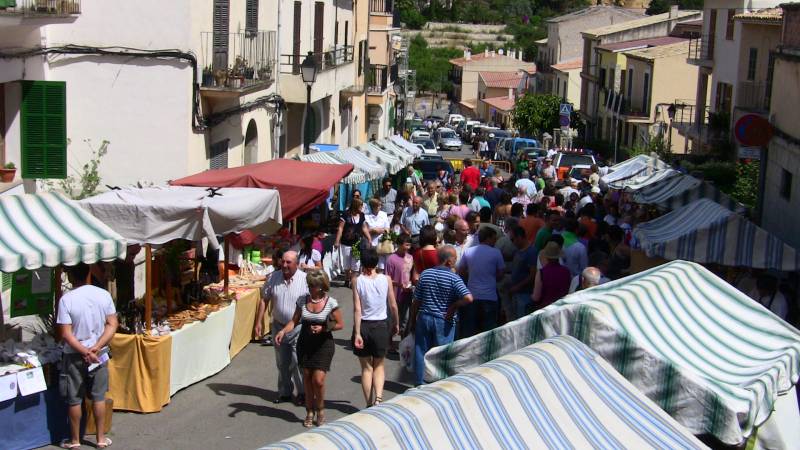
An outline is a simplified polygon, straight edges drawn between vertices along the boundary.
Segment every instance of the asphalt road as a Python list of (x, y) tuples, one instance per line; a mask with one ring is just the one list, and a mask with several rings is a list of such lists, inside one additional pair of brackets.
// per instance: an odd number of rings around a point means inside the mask
[[(272, 347), (252, 343), (239, 354), (226, 369), (214, 376), (178, 392), (160, 413), (146, 414), (114, 412), (111, 437), (114, 441), (114, 448), (138, 450), (170, 449), (174, 450), (206, 448), (215, 449), (254, 449), (305, 431), (302, 425), (306, 409), (285, 403), (276, 405), (271, 402), (276, 396), (277, 378)], [(331, 296), (339, 301), (344, 313), (345, 328), (335, 333), (336, 349), (331, 371), (327, 380), (326, 409), (327, 419), (331, 421), (356, 412), (365, 406), (360, 384), (359, 362), (348, 345), (353, 321), (351, 289), (332, 288)], [(387, 378), (384, 395), (384, 401), (404, 392), (411, 386), (411, 377), (394, 358), (387, 361)], [(94, 443), (94, 436), (89, 436), (87, 441)], [(82, 448), (93, 448), (87, 444)]]

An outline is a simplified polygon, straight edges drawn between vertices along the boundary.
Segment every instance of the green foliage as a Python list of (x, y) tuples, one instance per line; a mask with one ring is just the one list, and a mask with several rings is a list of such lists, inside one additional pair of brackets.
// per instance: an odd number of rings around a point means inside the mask
[(409, 66), (416, 71), (416, 82), (418, 91), (426, 92), (448, 92), (452, 89), (452, 85), (449, 81), (450, 59), (456, 58), (463, 55), (461, 50), (450, 48), (430, 48), (427, 42), (420, 34), (411, 39), (409, 50)]
[(759, 187), (760, 161), (753, 161), (749, 162), (740, 162), (736, 164), (737, 177), (733, 187), (728, 193), (736, 200), (751, 209), (755, 208), (757, 203)]
[(12, 162), (7, 162), (4, 167), (4, 168), (9, 170), (16, 169), (16, 167), (14, 163)]
[(101, 160), (107, 153), (110, 142), (104, 139), (96, 149), (92, 148), (91, 140), (87, 139), (84, 141), (91, 151), (91, 157), (89, 161), (82, 166), (79, 170), (75, 170), (76, 175), (70, 175), (63, 179), (57, 181), (47, 180), (44, 182), (46, 187), (51, 190), (59, 190), (72, 199), (78, 200), (90, 197), (94, 195), (102, 179), (99, 174), (98, 170)]
[[(543, 133), (559, 127), (559, 108), (562, 101), (561, 96), (551, 95), (527, 94), (517, 101), (515, 108), (512, 112), (513, 121), (517, 128), (524, 134), (535, 136), (539, 136)], [(571, 119), (576, 125), (579, 121), (577, 115), (574, 111)]]
[(731, 192), (735, 185), (737, 174), (737, 169), (736, 164), (728, 161), (711, 160), (700, 164), (693, 164), (687, 161), (682, 162), (682, 166), (690, 173), (698, 172), (706, 180), (712, 183), (717, 187), (724, 192)]
[(407, 28), (414, 29), (420, 29), (427, 23), (427, 19), (419, 10), (414, 0), (398, 0), (395, 6), (399, 12), (400, 20)]
[(703, 0), (651, 0), (650, 4), (646, 11), (646, 15), (653, 15), (665, 13), (669, 11), (670, 6), (674, 5), (678, 5), (681, 10), (703, 10)]

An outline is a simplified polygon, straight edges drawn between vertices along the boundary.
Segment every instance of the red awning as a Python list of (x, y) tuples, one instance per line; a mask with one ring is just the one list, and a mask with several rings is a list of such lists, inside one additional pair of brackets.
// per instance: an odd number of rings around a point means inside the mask
[(332, 187), (353, 170), (353, 164), (323, 164), (286, 159), (278, 159), (270, 161), (233, 168), (225, 169), (209, 170), (170, 182), (171, 185), (213, 187), (240, 187), (273, 188), (279, 191), (284, 221), (291, 220), (311, 210), (327, 198)]

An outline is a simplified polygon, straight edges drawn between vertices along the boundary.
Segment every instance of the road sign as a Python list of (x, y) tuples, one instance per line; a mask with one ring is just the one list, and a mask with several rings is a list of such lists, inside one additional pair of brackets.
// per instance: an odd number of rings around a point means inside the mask
[(570, 125), (570, 117), (567, 115), (560, 115), (559, 118), (559, 122), (561, 127), (564, 128), (568, 128)]
[(561, 105), (560, 103), (560, 115), (565, 116), (569, 116), (571, 115), (571, 111), (572, 109), (571, 104), (562, 103)]
[(771, 125), (767, 119), (759, 115), (753, 114), (747, 114), (738, 119), (735, 125), (735, 136), (737, 140), (742, 146), (755, 147), (766, 146), (771, 138), (773, 130)]
[(739, 159), (743, 159), (760, 160), (760, 155), (761, 149), (758, 147), (740, 147), (738, 150), (738, 155)]

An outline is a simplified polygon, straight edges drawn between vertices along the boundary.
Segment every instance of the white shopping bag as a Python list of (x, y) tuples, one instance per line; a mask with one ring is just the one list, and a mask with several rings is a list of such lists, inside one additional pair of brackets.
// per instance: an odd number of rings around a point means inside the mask
[(399, 345), (399, 354), (401, 363), (409, 372), (413, 372), (414, 368), (414, 361), (415, 341), (413, 333), (409, 333), (406, 337), (402, 339)]

